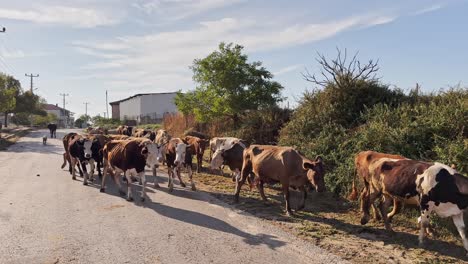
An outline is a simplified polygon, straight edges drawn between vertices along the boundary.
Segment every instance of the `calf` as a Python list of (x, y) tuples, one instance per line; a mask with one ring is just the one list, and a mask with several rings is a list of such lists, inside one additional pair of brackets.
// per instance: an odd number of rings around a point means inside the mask
[(168, 186), (170, 193), (173, 189), (173, 181), (174, 173), (178, 178), (181, 186), (184, 187), (186, 186), (181, 177), (181, 168), (186, 167), (188, 170), (192, 190), (196, 190), (195, 184), (194, 184), (192, 176), (193, 176), (192, 169), (192, 156), (188, 150), (187, 152), (188, 144), (179, 138), (172, 138), (168, 143), (166, 149), (166, 159), (168, 170), (168, 174), (169, 178), (168, 182)]
[(419, 239), (419, 244), (423, 246), (425, 235), (424, 229), (429, 226), (429, 215), (434, 211), (438, 215), (442, 217), (451, 217), (463, 241), (463, 244), (468, 256), (468, 240), (466, 236), (464, 220), (463, 215), (463, 211), (468, 208), (468, 178), (460, 174), (455, 170), (450, 167), (440, 163), (436, 163), (417, 176), (416, 183), (420, 199), (421, 220)]
[(363, 215), (361, 219), (361, 224), (366, 224), (369, 219), (369, 209), (376, 199), (382, 196), (384, 197), (384, 201), (380, 205), (381, 213), (387, 230), (391, 231), (390, 223), (392, 216), (387, 216), (387, 210), (393, 200), (405, 201), (407, 203), (418, 204), (418, 193), (416, 189), (416, 181), (417, 175), (421, 174), (433, 164), (430, 163), (412, 160), (402, 160), (387, 158), (382, 158), (372, 164), (369, 168), (372, 176), (369, 180), (369, 195), (366, 200), (363, 201)]
[(116, 173), (111, 169), (108, 161), (110, 152), (114, 149), (114, 147), (121, 143), (124, 144), (130, 141), (125, 140), (111, 140), (105, 144), (102, 151), (103, 159), (103, 167), (104, 165), (103, 173), (103, 177), (101, 181), (101, 185), (100, 192), (105, 192), (105, 182), (107, 174), (110, 173), (113, 178), (114, 182), (118, 185), (119, 191), (119, 192), (122, 196), (127, 194), (123, 191), (120, 181), (120, 176)]
[(146, 196), (146, 187), (145, 166), (147, 165), (152, 167), (157, 165), (158, 161), (157, 160), (159, 150), (155, 143), (147, 141), (140, 142), (136, 141), (127, 141), (123, 142), (120, 142), (113, 147), (107, 157), (110, 168), (117, 174), (119, 174), (123, 172), (127, 179), (127, 200), (132, 202), (133, 198), (131, 188), (131, 176), (138, 176), (142, 182), (142, 188), (141, 201), (144, 201)]
[(325, 191), (324, 174), (322, 159), (319, 155), (313, 162), (299, 154), (295, 149), (288, 147), (283, 147), (264, 145), (252, 145), (244, 151), (243, 158), (243, 164), (240, 179), (236, 181), (235, 202), (239, 202), (239, 194), (242, 186), (245, 182), (249, 174), (253, 173), (258, 179), (257, 187), (263, 200), (267, 201), (263, 188), (263, 183), (274, 182), (280, 182), (282, 186), (285, 201), (286, 213), (288, 215), (292, 214), (289, 199), (289, 186), (294, 187), (299, 189), (303, 193), (302, 197), (302, 201), (297, 210), (304, 209), (307, 193), (305, 185), (311, 183), (319, 193)]
[(184, 141), (188, 143), (188, 147), (191, 154), (196, 156), (197, 162), (197, 173), (200, 173), (201, 171), (203, 159), (203, 155), (205, 151), (207, 143), (207, 141), (203, 139), (193, 136), (185, 136)]
[[(389, 158), (397, 160), (406, 159), (405, 157), (398, 155), (389, 154), (372, 151), (362, 151), (355, 156), (355, 173), (354, 177), (353, 182), (352, 192), (350, 196), (353, 201), (357, 195), (357, 191), (355, 182), (357, 177), (359, 177), (363, 183), (364, 187), (361, 193), (361, 211), (364, 212), (364, 204), (369, 202), (370, 183), (374, 172), (370, 169), (373, 164), (377, 162), (383, 158)], [(380, 220), (380, 216), (376, 207), (374, 203), (370, 203), (372, 206), (373, 211), (374, 219)], [(393, 211), (389, 214), (390, 218), (399, 211), (399, 203), (395, 201)]]

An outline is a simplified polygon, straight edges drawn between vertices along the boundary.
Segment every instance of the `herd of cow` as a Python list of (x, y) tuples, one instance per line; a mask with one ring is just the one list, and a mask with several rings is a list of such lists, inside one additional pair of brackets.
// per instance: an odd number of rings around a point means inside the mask
[[(228, 166), (233, 173), (233, 180), (236, 184), (234, 198), (238, 202), (241, 188), (248, 180), (251, 189), (256, 186), (263, 200), (267, 200), (263, 188), (264, 183), (281, 183), (285, 201), (286, 213), (291, 215), (290, 196), (290, 187), (299, 190), (303, 196), (297, 210), (304, 208), (308, 190), (313, 187), (317, 192), (325, 191), (324, 177), (325, 173), (322, 157), (318, 156), (312, 161), (293, 148), (267, 145), (249, 145), (245, 140), (229, 137), (216, 137), (209, 140), (199, 133), (193, 133), (182, 138), (173, 138), (166, 131), (161, 129), (154, 131), (124, 126), (117, 128), (117, 135), (105, 135), (107, 131), (95, 129), (86, 135), (71, 133), (64, 136), (63, 143), (65, 150), (63, 168), (69, 163), (69, 170), (74, 180), (77, 167), (85, 185), (94, 180), (95, 162), (101, 182), (101, 192), (105, 192), (105, 178), (109, 173), (117, 185), (121, 195), (127, 195), (127, 200), (133, 200), (131, 182), (138, 180), (142, 186), (141, 201), (146, 199), (146, 186), (145, 167), (149, 167), (155, 177), (160, 164), (166, 164), (168, 175), (168, 189), (172, 192), (176, 175), (182, 188), (186, 186), (181, 177), (182, 168), (187, 171), (192, 190), (196, 190), (192, 170), (192, 157), (196, 156), (198, 173), (202, 167), (202, 160), (205, 149), (209, 146), (211, 170), (219, 169), (224, 165)], [(366, 224), (370, 219), (371, 206), (376, 220), (383, 219), (386, 229), (391, 230), (390, 221), (401, 207), (402, 203), (418, 205), (422, 214), (418, 219), (420, 226), (419, 243), (423, 244), (426, 235), (429, 231), (429, 216), (432, 211), (442, 217), (451, 217), (463, 241), (464, 247), (468, 251), (468, 241), (466, 237), (463, 216), (463, 212), (468, 206), (468, 178), (462, 175), (453, 168), (442, 164), (408, 159), (402, 156), (369, 151), (363, 151), (355, 156), (355, 174), (362, 182), (363, 188), (360, 195), (362, 216), (361, 224)], [(120, 181), (122, 173), (127, 184), (127, 194), (123, 189)], [(356, 184), (354, 182), (351, 197), (357, 198)], [(154, 176), (154, 188), (160, 187)], [(90, 173), (85, 169), (88, 163), (90, 167)], [(388, 214), (389, 208), (393, 203), (393, 210)]]

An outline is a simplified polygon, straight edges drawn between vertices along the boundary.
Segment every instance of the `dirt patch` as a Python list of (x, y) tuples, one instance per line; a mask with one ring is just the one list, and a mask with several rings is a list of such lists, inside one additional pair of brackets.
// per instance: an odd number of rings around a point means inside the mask
[[(394, 232), (388, 232), (384, 230), (382, 222), (372, 221), (365, 226), (360, 225), (360, 213), (357, 204), (335, 196), (331, 193), (309, 193), (305, 210), (297, 213), (292, 217), (285, 217), (284, 212), (284, 205), (281, 191), (279, 186), (267, 186), (266, 191), (269, 202), (265, 204), (261, 199), (257, 190), (250, 191), (248, 186), (244, 185), (241, 192), (240, 203), (236, 204), (232, 201), (235, 184), (227, 173), (223, 176), (206, 173), (200, 173), (194, 175), (199, 190), (207, 192), (221, 200), (240, 209), (270, 222), (270, 223), (313, 243), (326, 250), (354, 263), (468, 263), (460, 237), (450, 230), (438, 229), (438, 234), (428, 240), (424, 249), (418, 246), (418, 239), (417, 210), (407, 209), (393, 218), (393, 225)], [(292, 208), (299, 202), (300, 194), (293, 191), (292, 197)]]
[(26, 128), (21, 128), (19, 129), (2, 129), (0, 132), (0, 151), (4, 151), (8, 149), (11, 145), (15, 144), (20, 138), (25, 136), (30, 132), (33, 130)]

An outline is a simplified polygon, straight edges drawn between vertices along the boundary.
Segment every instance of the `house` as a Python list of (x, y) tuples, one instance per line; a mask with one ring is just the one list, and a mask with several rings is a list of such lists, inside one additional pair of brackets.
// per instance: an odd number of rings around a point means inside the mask
[(165, 114), (178, 112), (174, 100), (177, 92), (171, 92), (169, 93), (153, 93), (137, 94), (121, 100), (112, 102), (110, 103), (112, 110), (112, 118), (124, 121), (133, 121), (139, 124), (157, 123), (161, 122)]
[(44, 110), (48, 113), (53, 114), (57, 116), (57, 123), (58, 127), (73, 127), (74, 120), (73, 113), (68, 110), (65, 109), (58, 106), (58, 104), (45, 104), (44, 106)]

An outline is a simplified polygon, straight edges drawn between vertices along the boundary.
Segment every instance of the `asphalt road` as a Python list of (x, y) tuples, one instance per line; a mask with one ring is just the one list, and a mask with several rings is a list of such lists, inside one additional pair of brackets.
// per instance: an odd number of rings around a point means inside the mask
[[(188, 263), (340, 263), (344, 261), (313, 245), (305, 243), (269, 224), (244, 213), (238, 212), (206, 193), (192, 191), (188, 188), (182, 188), (176, 183), (174, 193), (167, 193), (167, 175), (158, 169), (158, 181), (163, 182), (161, 190), (147, 187), (148, 199), (142, 203), (137, 198), (135, 202), (128, 202), (119, 195), (111, 179), (107, 184), (107, 193), (99, 193), (98, 182), (85, 187), (81, 177), (74, 182), (67, 171), (60, 169), (63, 150), (61, 139), (65, 132), (72, 131), (58, 130), (57, 139), (49, 139), (46, 146), (42, 146), (42, 136), (48, 132), (43, 130), (34, 132), (23, 138), (6, 152), (0, 152), (0, 263)], [(139, 195), (140, 186), (134, 185), (135, 194)], [(149, 176), (149, 183), (154, 180)]]

